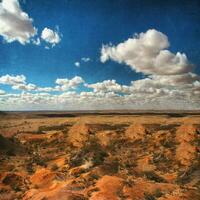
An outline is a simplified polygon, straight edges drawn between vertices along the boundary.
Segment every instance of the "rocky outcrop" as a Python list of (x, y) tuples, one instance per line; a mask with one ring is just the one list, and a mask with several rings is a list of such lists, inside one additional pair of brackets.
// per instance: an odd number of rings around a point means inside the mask
[(84, 144), (89, 138), (91, 132), (89, 126), (84, 123), (77, 123), (73, 126), (72, 126), (68, 133), (68, 141), (72, 146), (76, 147), (81, 148)]
[(125, 136), (132, 141), (143, 140), (145, 136), (147, 133), (147, 131), (143, 125), (136, 123), (138, 124), (133, 124), (129, 126), (125, 132)]

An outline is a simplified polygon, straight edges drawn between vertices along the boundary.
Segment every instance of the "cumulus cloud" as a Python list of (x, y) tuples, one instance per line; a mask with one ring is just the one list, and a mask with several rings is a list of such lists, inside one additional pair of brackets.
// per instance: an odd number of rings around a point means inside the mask
[(79, 76), (75, 76), (74, 78), (70, 79), (64, 78), (66, 79), (59, 79), (61, 78), (56, 79), (56, 82), (54, 82), (60, 86), (58, 86), (54, 87), (58, 90), (64, 91), (70, 89), (74, 89), (79, 85), (82, 83), (84, 83), (84, 82), (83, 78)]
[(26, 80), (26, 77), (23, 75), (18, 75), (16, 76), (8, 75), (8, 74), (0, 77), (0, 84), (9, 85), (25, 84)]
[(14, 85), (13, 84), (12, 89), (17, 90), (18, 90), (33, 91), (37, 89), (37, 86), (33, 84), (16, 84), (18, 85)]
[(77, 67), (80, 67), (80, 62), (76, 62), (73, 64)]
[(187, 74), (168, 76), (163, 76), (153, 75), (146, 78), (134, 81), (131, 82), (131, 90), (139, 91), (143, 92), (154, 91), (173, 91), (175, 90), (184, 91), (188, 93), (190, 91), (186, 91), (184, 90), (189, 89), (192, 91), (191, 89), (194, 87), (195, 82), (199, 82), (200, 78), (198, 75), (191, 73), (185, 73)]
[(48, 43), (49, 43), (53, 46), (54, 46), (60, 42), (61, 40), (59, 33), (57, 30), (53, 30), (48, 28), (44, 28), (41, 34), (41, 38)]
[(183, 86), (187, 84), (188, 86), (188, 84), (192, 84), (193, 82), (198, 81), (200, 80), (200, 77), (196, 74), (189, 72), (189, 73), (174, 75), (170, 76), (166, 76), (154, 75), (150, 76), (154, 81), (159, 83), (163, 85), (172, 85), (176, 86), (179, 85)]
[(0, 110), (40, 110), (48, 109), (57, 110), (86, 110), (109, 109), (199, 109), (200, 107), (199, 105), (200, 97), (199, 95), (189, 95), (181, 91), (174, 91), (167, 92), (162, 94), (154, 92), (148, 93), (139, 93), (135, 92), (131, 94), (124, 94), (126, 95), (117, 94), (114, 92), (106, 92), (98, 91), (100, 92), (89, 91), (91, 92), (84, 91), (80, 93), (73, 91), (64, 92), (60, 94), (38, 93), (23, 92), (20, 94), (5, 94), (0, 96)]
[(37, 29), (33, 26), (32, 22), (33, 22), (32, 18), (29, 17), (28, 14), (23, 11), (22, 10), (19, 4), (19, 0), (2, 0), (2, 2), (0, 2), (0, 35), (3, 36), (3, 37), (5, 41), (11, 43), (9, 42), (17, 41), (24, 45), (24, 44), (29, 43), (31, 38), (36, 35), (37, 31)]
[(34, 84), (28, 83), (27, 85), (26, 81), (26, 77), (23, 75), (15, 75), (17, 76), (10, 75), (6, 74), (8, 75), (1, 76), (0, 79), (0, 84), (7, 85), (13, 86), (12, 87), (12, 89), (15, 90), (33, 91), (37, 90), (37, 86)]
[[(73, 79), (63, 78), (57, 78), (53, 87), (43, 87), (37, 86), (31, 83), (26, 83), (26, 77), (23, 75), (19, 75), (15, 76), (7, 75), (0, 77), (0, 84), (6, 84), (11, 86), (13, 90), (21, 90), (22, 94), (8, 94), (3, 91), (0, 91), (0, 109), (7, 110), (21, 110), (26, 109), (30, 110), (49, 109), (56, 109), (60, 110), (65, 109), (73, 110), (106, 109), (183, 109), (200, 109), (200, 78), (197, 74), (191, 72), (173, 75), (165, 75), (151, 74), (142, 79), (133, 81), (128, 85), (119, 84), (116, 80), (105, 80), (101, 82), (92, 83), (88, 84), (82, 77), (76, 75)], [(75, 89), (81, 85), (87, 87), (80, 92)], [(51, 93), (56, 91), (60, 93)]]
[(124, 63), (131, 67), (131, 68), (137, 72), (141, 72), (145, 74), (164, 75), (173, 75), (186, 73), (191, 71), (193, 65), (188, 61), (187, 56), (183, 53), (178, 52), (175, 54), (166, 49), (170, 46), (168, 39), (166, 35), (154, 29), (149, 29), (146, 33), (142, 33), (138, 34), (131, 38), (115, 46), (113, 45), (103, 45), (101, 52), (101, 62), (105, 62), (110, 59), (115, 61), (119, 63)]
[[(174, 54), (168, 50), (170, 44), (167, 36), (164, 34), (154, 29), (151, 29), (144, 33), (137, 34), (131, 38), (115, 46), (111, 44), (102, 46), (101, 53), (101, 62), (105, 62), (110, 59), (119, 63), (123, 63), (131, 67), (134, 71), (143, 73), (146, 77), (142, 79), (133, 81), (131, 83), (128, 87), (128, 92), (123, 98), (129, 101), (134, 102), (138, 105), (147, 105), (153, 108), (158, 107), (161, 109), (165, 107), (168, 108), (175, 108), (186, 107), (184, 108), (200, 107), (199, 101), (200, 99), (199, 90), (200, 76), (194, 73), (193, 72), (194, 65), (188, 61), (187, 56), (183, 53), (178, 52)], [(98, 84), (93, 87), (95, 91)]]
[(129, 93), (129, 87), (124, 85), (121, 85), (116, 82), (116, 80), (106, 80), (102, 82), (98, 82), (93, 84), (85, 84), (86, 87), (94, 89), (94, 92), (112, 92), (125, 93)]
[(10, 75), (6, 74), (8, 75), (1, 76), (0, 79), (0, 84), (7, 85), (11, 85), (13, 90), (31, 91), (38, 92), (47, 92), (62, 91), (66, 91), (71, 89), (73, 90), (77, 88), (81, 83), (84, 83), (84, 81), (82, 77), (78, 76), (76, 76), (71, 79), (63, 78), (59, 78), (55, 80), (56, 85), (53, 87), (41, 87), (31, 83), (26, 83), (26, 77), (23, 75), (18, 75), (14, 76)]
[[(27, 13), (23, 11), (21, 7), (20, 8), (19, 0), (4, 0), (0, 1), (0, 34), (6, 42), (10, 43), (16, 41), (24, 45), (28, 43), (30, 43), (38, 46), (42, 43), (39, 37), (35, 37), (37, 36), (37, 30), (38, 29), (33, 26), (33, 19), (29, 17)], [(41, 34), (41, 39), (45, 41), (47, 43), (52, 45), (52, 47), (53, 47), (61, 41), (61, 37), (58, 30), (59, 29), (57, 26), (56, 30), (53, 30), (46, 27), (47, 28), (44, 28)], [(47, 46), (45, 46), (45, 48), (50, 48)]]

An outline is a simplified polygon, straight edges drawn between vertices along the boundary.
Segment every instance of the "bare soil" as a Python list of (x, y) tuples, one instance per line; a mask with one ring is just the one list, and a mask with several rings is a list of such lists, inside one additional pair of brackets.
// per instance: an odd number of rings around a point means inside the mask
[(200, 200), (200, 113), (191, 111), (187, 113), (181, 112), (135, 112), (137, 113), (115, 111), (117, 112), (89, 112), (9, 112), (0, 112), (0, 200), (192, 200)]

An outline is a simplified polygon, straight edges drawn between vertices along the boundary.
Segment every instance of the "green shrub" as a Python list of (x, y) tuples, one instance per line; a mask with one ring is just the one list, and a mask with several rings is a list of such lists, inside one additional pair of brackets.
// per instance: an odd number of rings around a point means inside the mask
[(144, 173), (147, 178), (156, 182), (162, 183), (166, 183), (166, 180), (161, 177), (154, 172), (152, 171), (148, 171)]
[(145, 200), (156, 200), (156, 198), (152, 195), (148, 193), (144, 193), (144, 196)]
[(86, 159), (87, 160), (91, 160), (94, 166), (99, 165), (103, 163), (105, 158), (107, 155), (107, 153), (103, 150), (101, 145), (99, 144), (97, 139), (95, 138), (91, 138), (78, 152), (72, 153), (71, 157), (69, 162), (72, 167), (75, 167), (80, 165), (84, 163)]
[(51, 170), (54, 171), (58, 170), (59, 168), (57, 164), (53, 164), (51, 167)]

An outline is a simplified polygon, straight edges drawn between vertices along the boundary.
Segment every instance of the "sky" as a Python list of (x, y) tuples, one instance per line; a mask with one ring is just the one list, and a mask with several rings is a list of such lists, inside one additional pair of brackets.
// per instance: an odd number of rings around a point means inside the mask
[(51, 0), (46, 1), (38, 0), (1, 0), (0, 5), (0, 110), (71, 110), (138, 109), (165, 110), (172, 109), (185, 110), (200, 109), (200, 39), (200, 0), (170, 0), (166, 1), (158, 0), (64, 0), (57, 1)]

